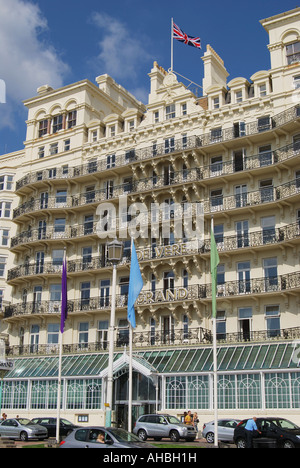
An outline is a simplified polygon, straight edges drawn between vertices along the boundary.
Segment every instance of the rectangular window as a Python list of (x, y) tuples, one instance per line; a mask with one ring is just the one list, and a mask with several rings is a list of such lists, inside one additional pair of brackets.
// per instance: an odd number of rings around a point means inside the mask
[(76, 126), (77, 115), (77, 111), (73, 111), (68, 113), (68, 129), (72, 128), (72, 127)]
[(59, 323), (55, 324), (50, 324), (48, 325), (47, 334), (47, 344), (51, 345), (54, 344), (58, 344), (59, 338), (59, 327), (60, 329)]
[(175, 118), (175, 104), (170, 104), (172, 105), (166, 106), (166, 117), (167, 121), (169, 119)]
[(82, 282), (80, 286), (81, 286), (81, 310), (84, 310), (89, 308), (90, 304), (90, 282)]
[(44, 120), (39, 122), (39, 138), (40, 138), (48, 133), (48, 120)]
[(272, 164), (272, 154), (271, 145), (267, 145), (265, 146), (259, 147), (259, 157), (260, 167), (267, 166), (271, 164)]
[(9, 236), (9, 230), (7, 229), (0, 229), (0, 245), (4, 246), (8, 246)]
[(108, 328), (109, 324), (108, 320), (104, 320), (106, 321), (98, 321), (97, 338), (97, 344), (101, 345), (100, 346), (100, 349), (107, 349), (108, 339)]
[(295, 42), (295, 43), (287, 45), (286, 47), (286, 51), (287, 63), (289, 65), (297, 62), (300, 61), (300, 42)]
[(69, 151), (70, 149), (70, 139), (66, 140), (64, 142), (64, 151)]
[(2, 175), (4, 176), (0, 176), (0, 191), (4, 190), (11, 191), (13, 188), (13, 176), (11, 175)]
[(79, 348), (87, 348), (88, 346), (88, 338), (89, 326), (88, 322), (83, 322), (79, 324)]
[(56, 218), (54, 221), (54, 233), (63, 233), (65, 232), (66, 220), (65, 218)]
[(12, 203), (11, 202), (7, 202), (3, 201), (4, 202), (0, 202), (0, 218), (10, 218), (11, 216), (11, 207)]
[(58, 115), (53, 118), (53, 133), (57, 133), (58, 131), (62, 130), (63, 126), (63, 115)]
[(269, 337), (273, 337), (280, 336), (280, 313), (279, 306), (277, 305), (268, 305), (270, 306), (265, 306), (265, 313), (267, 328), (267, 336)]
[(273, 243), (276, 242), (275, 233), (275, 216), (267, 216), (269, 217), (265, 217), (261, 218), (262, 234), (263, 240), (263, 244)]
[(6, 257), (0, 257), (0, 277), (4, 277), (6, 262)]
[(63, 190), (57, 190), (56, 193), (55, 207), (66, 206), (67, 200), (67, 190), (65, 189), (61, 189)]
[(116, 155), (114, 154), (112, 155), (108, 155), (107, 157), (107, 161), (106, 165), (107, 169), (115, 167), (116, 163)]
[(44, 147), (39, 147), (38, 151), (38, 155), (39, 159), (40, 159), (44, 158), (45, 154), (45, 147), (43, 146)]

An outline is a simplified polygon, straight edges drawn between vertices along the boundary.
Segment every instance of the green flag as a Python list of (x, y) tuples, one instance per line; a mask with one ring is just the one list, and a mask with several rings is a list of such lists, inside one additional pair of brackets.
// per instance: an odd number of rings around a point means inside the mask
[(212, 318), (216, 318), (216, 304), (217, 284), (217, 267), (219, 263), (219, 257), (215, 240), (213, 229), (211, 229), (211, 270), (212, 292)]

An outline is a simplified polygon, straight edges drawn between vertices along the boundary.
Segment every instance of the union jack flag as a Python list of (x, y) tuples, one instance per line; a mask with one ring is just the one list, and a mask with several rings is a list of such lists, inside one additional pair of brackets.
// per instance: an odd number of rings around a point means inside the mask
[(185, 44), (198, 48), (201, 48), (201, 42), (200, 37), (195, 37), (189, 36), (185, 33), (174, 23), (173, 24), (173, 39), (177, 39)]

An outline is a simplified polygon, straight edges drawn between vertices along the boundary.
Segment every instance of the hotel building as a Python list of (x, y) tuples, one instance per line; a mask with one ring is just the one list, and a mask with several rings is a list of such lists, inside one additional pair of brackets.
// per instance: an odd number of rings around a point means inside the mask
[[(211, 318), (210, 231), (212, 216), (220, 260), (217, 282), (218, 402), (220, 417), (244, 417), (256, 415), (281, 415), (300, 424), (300, 24), (300, 7), (260, 21), (269, 36), (270, 68), (257, 71), (249, 78), (238, 77), (230, 80), (223, 61), (209, 44), (202, 58), (204, 67), (203, 94), (200, 98), (172, 72), (167, 72), (155, 62), (151, 71), (149, 100), (145, 106), (108, 75), (97, 76), (95, 84), (85, 80), (57, 89), (42, 85), (36, 96), (23, 102), (28, 109), (27, 134), (23, 150), (0, 157), (0, 216), (1, 336), (5, 341), (7, 357), (15, 360), (15, 367), (4, 379), (2, 409), (9, 415), (21, 414), (28, 417), (56, 415), (62, 260), (66, 249), (68, 280), (68, 314), (63, 340), (61, 416), (80, 424), (102, 424), (105, 420), (112, 268), (107, 256), (107, 241), (117, 238), (123, 241), (123, 257), (117, 267), (113, 420), (126, 427), (128, 396), (128, 342), (127, 299), (130, 265), (130, 236), (134, 234), (144, 286), (136, 304), (136, 327), (133, 334), (133, 419), (147, 412), (162, 411), (181, 416), (185, 410), (197, 411), (201, 424), (213, 418), (213, 375)], [(188, 224), (180, 223), (183, 215)]]

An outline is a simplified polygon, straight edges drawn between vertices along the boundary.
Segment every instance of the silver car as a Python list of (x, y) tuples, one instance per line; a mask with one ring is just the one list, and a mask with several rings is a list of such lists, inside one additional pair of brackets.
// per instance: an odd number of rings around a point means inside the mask
[(177, 441), (180, 439), (184, 439), (188, 441), (193, 441), (196, 437), (197, 433), (195, 427), (191, 425), (187, 425), (182, 423), (174, 416), (166, 414), (150, 414), (139, 417), (132, 432), (137, 435), (141, 440), (145, 440), (149, 437), (153, 437), (156, 441), (162, 438), (169, 438), (173, 441)]
[[(222, 441), (233, 442), (234, 429), (238, 424), (241, 421), (237, 419), (219, 419), (218, 422), (218, 439)], [(208, 443), (214, 443), (214, 439), (215, 425), (214, 420), (203, 425), (202, 435), (206, 439)]]
[(23, 441), (30, 439), (38, 439), (43, 440), (48, 437), (48, 432), (46, 428), (34, 423), (30, 420), (25, 418), (15, 418), (11, 419), (7, 419), (1, 422), (0, 427), (0, 437), (5, 437), (13, 439), (20, 439)]
[(118, 448), (151, 448), (152, 446), (140, 440), (139, 438), (125, 430), (118, 428), (106, 427), (92, 426), (90, 427), (80, 428), (74, 429), (72, 433), (67, 436), (60, 444), (60, 448), (107, 448), (111, 449)]

